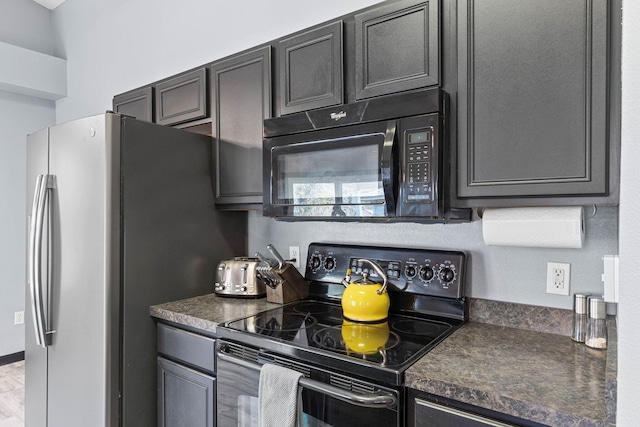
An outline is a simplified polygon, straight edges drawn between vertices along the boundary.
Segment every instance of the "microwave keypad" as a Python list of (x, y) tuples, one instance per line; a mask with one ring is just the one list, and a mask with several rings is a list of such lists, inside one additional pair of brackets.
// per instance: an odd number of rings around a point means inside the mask
[(431, 130), (425, 130), (408, 134), (407, 138), (406, 167), (407, 178), (406, 183), (406, 197), (407, 201), (418, 202), (427, 202), (432, 200), (431, 169)]

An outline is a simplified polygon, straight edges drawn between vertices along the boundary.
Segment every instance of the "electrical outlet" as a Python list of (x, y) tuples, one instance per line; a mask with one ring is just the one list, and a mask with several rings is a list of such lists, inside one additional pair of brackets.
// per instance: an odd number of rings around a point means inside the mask
[(14, 325), (24, 324), (24, 311), (19, 311), (14, 313)]
[(566, 263), (560, 263), (548, 262), (547, 267), (547, 293), (563, 295), (569, 295), (570, 275), (570, 264)]
[(300, 250), (298, 246), (290, 246), (289, 249), (289, 259), (296, 268), (300, 268)]

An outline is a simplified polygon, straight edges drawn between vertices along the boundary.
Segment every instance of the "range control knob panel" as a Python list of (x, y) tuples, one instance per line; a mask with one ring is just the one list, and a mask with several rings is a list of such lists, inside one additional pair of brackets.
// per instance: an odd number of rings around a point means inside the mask
[(313, 282), (339, 285), (349, 269), (352, 281), (360, 279), (363, 273), (368, 273), (370, 280), (379, 282), (383, 281), (367, 263), (358, 260), (366, 259), (376, 262), (388, 276), (390, 292), (401, 292), (460, 299), (464, 296), (466, 253), (459, 251), (448, 251), (423, 249), (372, 247), (363, 246), (313, 243), (309, 247), (305, 278)]

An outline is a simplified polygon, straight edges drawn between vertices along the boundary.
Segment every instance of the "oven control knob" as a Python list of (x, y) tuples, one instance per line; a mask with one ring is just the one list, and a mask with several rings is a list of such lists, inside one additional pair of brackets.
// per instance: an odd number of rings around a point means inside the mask
[(324, 260), (324, 269), (328, 272), (330, 272), (334, 270), (336, 266), (336, 261), (334, 257), (329, 257)]
[(419, 274), (420, 279), (426, 282), (428, 282), (432, 280), (434, 276), (434, 272), (432, 268), (429, 266), (425, 266), (420, 269)]
[(417, 273), (416, 267), (412, 265), (407, 265), (405, 269), (405, 274), (407, 278), (411, 279), (415, 277)]
[(450, 283), (454, 280), (456, 275), (454, 270), (448, 267), (443, 267), (440, 269), (439, 276), (440, 280), (446, 283)]
[(310, 265), (311, 269), (315, 271), (316, 270), (320, 267), (321, 263), (321, 259), (319, 255), (313, 255), (310, 260)]
[(248, 288), (246, 287), (248, 286), (242, 286), (241, 289), (242, 292), (246, 292)]

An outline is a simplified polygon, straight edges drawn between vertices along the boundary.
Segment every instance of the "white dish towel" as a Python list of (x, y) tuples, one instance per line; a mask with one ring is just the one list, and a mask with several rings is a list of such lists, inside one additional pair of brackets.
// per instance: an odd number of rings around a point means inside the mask
[(295, 427), (299, 425), (301, 387), (299, 387), (299, 380), (303, 375), (297, 371), (271, 364), (266, 364), (261, 367), (259, 385), (259, 411), (260, 427)]

